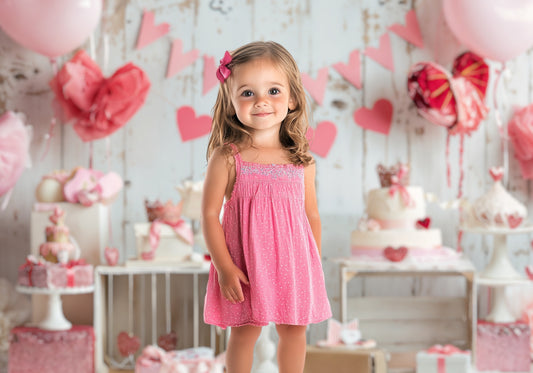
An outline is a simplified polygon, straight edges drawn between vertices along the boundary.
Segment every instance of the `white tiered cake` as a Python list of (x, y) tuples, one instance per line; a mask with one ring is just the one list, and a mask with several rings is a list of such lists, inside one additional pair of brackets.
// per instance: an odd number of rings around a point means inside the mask
[(426, 214), (425, 194), (421, 186), (408, 186), (409, 172), (408, 165), (398, 164), (390, 168), (379, 165), (377, 168), (382, 188), (370, 190), (367, 197), (367, 217), (361, 220), (357, 229), (351, 232), (351, 253), (353, 257), (371, 260), (381, 260), (400, 261), (408, 258), (413, 261), (446, 258), (455, 258), (459, 255), (452, 250), (442, 246), (441, 230), (429, 228), (430, 220)]

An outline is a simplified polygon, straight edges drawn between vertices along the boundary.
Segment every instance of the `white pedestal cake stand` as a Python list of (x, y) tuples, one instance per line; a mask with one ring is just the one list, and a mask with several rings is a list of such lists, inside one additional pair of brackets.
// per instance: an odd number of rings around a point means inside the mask
[(61, 295), (68, 295), (90, 293), (95, 289), (93, 285), (89, 286), (66, 288), (54, 288), (56, 289), (31, 287), (18, 285), (16, 288), (18, 292), (29, 294), (39, 294), (48, 295), (47, 310), (45, 318), (36, 326), (42, 329), (49, 330), (69, 330), (73, 325), (64, 317), (62, 306)]
[(516, 319), (509, 310), (505, 301), (505, 286), (510, 285), (517, 285), (529, 283), (529, 280), (519, 273), (512, 265), (508, 256), (507, 240), (507, 236), (513, 234), (524, 234), (533, 232), (533, 225), (524, 225), (524, 226), (512, 229), (506, 228), (480, 228), (464, 227), (461, 229), (465, 232), (493, 235), (493, 249), (491, 258), (488, 264), (480, 274), (477, 280), (477, 284), (489, 286), (494, 288), (492, 304), (491, 310), (486, 319), (493, 322), (514, 322)]

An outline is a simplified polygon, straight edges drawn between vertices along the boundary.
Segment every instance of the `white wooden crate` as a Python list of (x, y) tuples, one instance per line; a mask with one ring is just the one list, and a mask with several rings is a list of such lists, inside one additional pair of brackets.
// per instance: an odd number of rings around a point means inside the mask
[[(399, 370), (414, 370), (416, 352), (436, 344), (452, 344), (463, 349), (471, 349), (475, 344), (476, 301), (475, 270), (472, 264), (466, 258), (454, 263), (434, 263), (418, 266), (408, 266), (404, 264), (386, 263), (376, 263), (338, 259), (340, 265), (341, 305), (341, 321), (346, 322), (354, 318), (358, 318), (363, 338), (376, 340), (380, 348), (388, 350), (392, 357), (390, 366), (393, 371), (397, 361)], [(429, 296), (420, 296), (415, 294), (410, 296), (399, 296), (391, 291), (392, 294), (380, 294), (380, 296), (370, 296), (348, 297), (348, 283), (355, 278), (363, 278), (368, 276), (377, 277), (384, 281), (394, 281), (398, 276), (413, 277), (459, 276), (465, 279), (464, 296), (441, 296), (437, 294)]]
[(207, 268), (153, 267), (132, 268), (128, 267), (107, 267), (99, 266), (95, 272), (94, 313), (94, 322), (96, 338), (95, 355), (96, 372), (105, 373), (109, 368), (120, 369), (133, 369), (134, 359), (121, 357), (116, 345), (117, 337), (120, 332), (125, 331), (139, 337), (141, 342), (141, 347), (134, 356), (136, 358), (144, 346), (157, 343), (158, 337), (172, 330), (178, 334), (177, 349), (201, 346), (207, 346), (217, 350), (223, 350), (224, 337), (217, 337), (216, 328), (203, 323), (203, 306), (208, 270)]

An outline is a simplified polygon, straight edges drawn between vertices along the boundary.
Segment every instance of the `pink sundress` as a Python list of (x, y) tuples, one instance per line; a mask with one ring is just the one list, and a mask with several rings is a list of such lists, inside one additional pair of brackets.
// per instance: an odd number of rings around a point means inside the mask
[(205, 300), (204, 322), (222, 327), (249, 325), (263, 326), (271, 322), (278, 324), (303, 325), (320, 322), (331, 317), (331, 311), (326, 291), (321, 261), (305, 210), (304, 167), (291, 164), (262, 164), (243, 161), (233, 143), (236, 177), (231, 197), (225, 204), (222, 224), (228, 249), (233, 261), (248, 277), (250, 285), (242, 284), (244, 299), (242, 303), (233, 304), (225, 299), (220, 292), (217, 273), (212, 264), (210, 269)]

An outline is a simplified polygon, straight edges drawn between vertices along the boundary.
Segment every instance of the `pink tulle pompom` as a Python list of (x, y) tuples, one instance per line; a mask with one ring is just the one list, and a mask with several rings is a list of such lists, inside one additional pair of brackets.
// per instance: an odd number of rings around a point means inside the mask
[(0, 116), (0, 197), (13, 188), (23, 171), (29, 160), (29, 152), (30, 137), (29, 130), (24, 124), (20, 116), (10, 111), (9, 111)]
[(519, 161), (523, 179), (533, 179), (533, 104), (516, 110), (508, 125), (508, 131), (509, 137), (513, 145), (515, 158)]

